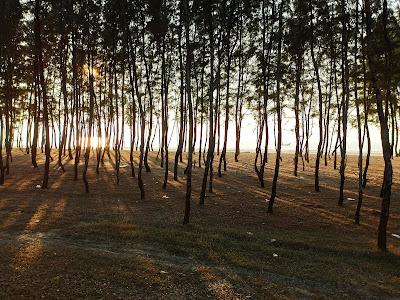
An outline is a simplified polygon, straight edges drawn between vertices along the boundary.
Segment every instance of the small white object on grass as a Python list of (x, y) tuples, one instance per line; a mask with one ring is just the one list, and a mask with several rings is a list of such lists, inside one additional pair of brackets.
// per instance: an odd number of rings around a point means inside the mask
[(41, 185), (39, 183), (37, 186), (36, 184), (36, 188), (41, 188)]
[(276, 242), (276, 239), (272, 239), (270, 240), (271, 242), (272, 243)]
[(278, 254), (274, 253), (273, 252), (273, 257), (278, 257)]
[(350, 201), (355, 201), (355, 199), (350, 197), (348, 197), (347, 200)]
[(392, 236), (398, 239), (400, 239), (400, 234), (392, 234)]
[(251, 232), (247, 232), (247, 234), (252, 236), (254, 234)]
[(163, 195), (162, 198), (166, 199), (170, 198), (166, 195)]
[(167, 274), (169, 272), (161, 270), (160, 273), (161, 274)]

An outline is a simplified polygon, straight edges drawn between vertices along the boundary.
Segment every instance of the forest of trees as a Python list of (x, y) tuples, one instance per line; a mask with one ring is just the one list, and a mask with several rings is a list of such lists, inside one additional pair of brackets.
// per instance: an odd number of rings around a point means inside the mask
[[(378, 248), (385, 250), (393, 178), (392, 160), (400, 154), (399, 136), (400, 108), (400, 8), (398, 3), (385, 0), (250, 0), (198, 0), (1, 0), (0, 9), (0, 184), (4, 183), (11, 171), (13, 152), (16, 148), (30, 155), (33, 168), (38, 168), (38, 153), (44, 153), (43, 181), (41, 187), (48, 188), (50, 165), (54, 164), (64, 171), (64, 158), (74, 161), (74, 180), (83, 180), (85, 192), (91, 191), (88, 176), (89, 160), (96, 161), (96, 173), (100, 174), (104, 160), (113, 160), (118, 184), (123, 149), (130, 149), (131, 176), (136, 177), (142, 200), (147, 197), (142, 172), (152, 172), (148, 160), (150, 151), (158, 152), (158, 162), (165, 172), (163, 189), (173, 180), (186, 180), (184, 224), (189, 223), (191, 202), (206, 206), (206, 194), (213, 191), (213, 176), (223, 176), (228, 169), (227, 160), (228, 132), (235, 132), (235, 161), (240, 160), (241, 135), (244, 116), (250, 113), (256, 124), (254, 169), (260, 185), (264, 187), (266, 165), (271, 163), (275, 167), (270, 196), (265, 212), (272, 213), (279, 190), (279, 175), (283, 140), (282, 127), (284, 118), (290, 113), (295, 119), (294, 176), (298, 176), (308, 163), (315, 164), (315, 191), (324, 193), (320, 186), (320, 167), (330, 165), (340, 173), (338, 204), (343, 206), (349, 127), (357, 128), (358, 150), (358, 205), (353, 217), (356, 224), (361, 223), (363, 190), (368, 184), (368, 169), (371, 152), (370, 126), (379, 126), (384, 164), (381, 193), (382, 201), (378, 235)], [(192, 199), (192, 167), (201, 168), (204, 172), (199, 199)], [(317, 154), (310, 156), (310, 138), (313, 128), (318, 137)], [(171, 136), (175, 130), (178, 137), (177, 148), (170, 152)], [(275, 161), (270, 160), (269, 149), (276, 149)], [(178, 163), (186, 163), (184, 174), (180, 174)]]

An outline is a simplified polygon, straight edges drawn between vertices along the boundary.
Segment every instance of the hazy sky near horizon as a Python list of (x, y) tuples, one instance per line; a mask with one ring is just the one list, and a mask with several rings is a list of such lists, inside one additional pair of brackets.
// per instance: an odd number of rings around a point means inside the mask
[[(242, 126), (240, 147), (242, 151), (255, 151), (257, 139), (256, 124), (252, 114), (246, 114), (243, 120)], [(294, 112), (292, 116), (286, 112), (285, 113), (282, 126), (283, 130), (282, 135), (282, 151), (287, 152), (294, 152), (296, 139), (294, 130), (295, 126)], [(382, 151), (379, 124), (369, 124), (371, 140), (371, 149), (373, 154), (381, 154)], [(358, 133), (356, 128), (352, 128), (349, 123), (348, 130), (347, 150), (348, 154), (358, 154)], [(169, 129), (168, 138), (170, 142), (169, 146), (171, 150), (176, 149), (178, 141), (179, 120), (176, 121), (169, 119)], [(313, 126), (310, 139), (310, 151), (314, 153), (317, 149), (319, 139), (318, 118), (312, 120)], [(227, 147), (228, 151), (234, 151), (236, 139), (235, 134), (235, 125), (232, 119), (229, 124), (228, 138)], [(273, 116), (269, 116), (269, 147), (270, 151), (274, 151), (274, 131)], [(159, 128), (156, 124), (158, 120), (154, 120), (153, 131), (153, 136), (155, 131), (155, 137), (153, 145), (155, 151), (159, 147)], [(128, 126), (125, 126), (124, 148), (128, 148), (130, 144), (130, 132)], [(224, 132), (224, 118), (221, 114), (221, 131), (220, 148), (222, 151)], [(198, 123), (197, 128), (197, 136), (196, 151), (198, 151), (200, 134), (200, 126)], [(203, 146), (205, 140), (206, 130), (208, 133), (208, 124), (204, 122), (203, 133)], [(330, 120), (331, 124), (331, 131), (336, 117)], [(336, 140), (336, 133), (333, 139), (332, 151)], [(367, 143), (365, 138), (364, 151), (367, 149)], [(92, 145), (96, 145), (97, 141), (92, 141)]]
[[(248, 115), (243, 121), (241, 139), (241, 149), (244, 151), (255, 151), (256, 144), (257, 140), (256, 125), (252, 116)], [(296, 143), (295, 132), (294, 133), (295, 123), (294, 117), (285, 118), (284, 116), (282, 126), (283, 130), (282, 135), (282, 150), (286, 152), (294, 152)], [(381, 145), (380, 131), (378, 126), (374, 124), (369, 124), (371, 140), (371, 148), (373, 153), (380, 154), (382, 150)], [(358, 153), (358, 133), (356, 128), (349, 126), (348, 129), (348, 135), (347, 145), (348, 153), (354, 154)], [(310, 151), (316, 151), (317, 149), (319, 138), (318, 119), (313, 119), (313, 124), (312, 133), (310, 139)], [(230, 124), (230, 129), (228, 133), (228, 142), (227, 146), (228, 150), (235, 150), (235, 126), (232, 121)], [(269, 125), (269, 136), (270, 134), (269, 149), (274, 150), (274, 126), (272, 117), (271, 115)], [(364, 148), (366, 151), (367, 145), (365, 139)], [(335, 143), (336, 139), (336, 133), (332, 141)], [(331, 124), (335, 122), (335, 120), (331, 120)], [(223, 126), (221, 132), (223, 138)], [(221, 141), (221, 150), (222, 148), (222, 140)], [(332, 144), (332, 151), (334, 147)]]
[[(286, 107), (283, 114), (282, 133), (282, 151), (287, 152), (294, 152), (296, 143), (295, 132), (295, 118), (294, 111)], [(246, 113), (243, 120), (242, 124), (240, 148), (243, 151), (249, 151), (254, 152), (256, 147), (257, 137), (256, 121), (251, 113)], [(176, 119), (173, 113), (169, 115), (169, 126), (168, 139), (170, 142), (169, 146), (171, 150), (176, 149), (178, 143), (179, 123), (179, 118)], [(369, 123), (369, 127), (371, 139), (371, 153), (381, 155), (382, 149), (379, 124)], [(358, 154), (358, 134), (357, 129), (352, 127), (349, 122), (348, 126), (347, 154)], [(310, 152), (316, 152), (319, 140), (318, 118), (312, 118), (311, 123)], [(234, 117), (230, 116), (227, 146), (228, 151), (234, 151), (236, 142)], [(275, 151), (274, 128), (274, 116), (269, 114), (269, 147), (270, 151)], [(154, 150), (158, 149), (159, 145), (159, 126), (157, 118), (153, 117), (153, 130), (152, 139), (155, 135), (153, 146)], [(130, 128), (125, 124), (124, 135), (124, 148), (130, 148)], [(224, 113), (221, 113), (220, 128), (221, 135), (220, 142), (220, 149), (222, 151), (224, 135)], [(337, 125), (335, 111), (330, 121), (329, 143), (331, 141), (332, 127)], [(208, 124), (205, 117), (203, 128), (203, 148), (206, 135), (208, 131)], [(200, 124), (197, 124), (197, 138), (195, 151), (198, 151), (200, 135)], [(335, 131), (332, 142), (331, 151), (335, 148), (336, 137)], [(95, 147), (98, 143), (97, 137), (92, 137), (92, 145)], [(58, 144), (58, 124), (53, 124), (56, 126), (55, 130)], [(24, 146), (26, 142), (26, 135), (23, 133), (22, 140)], [(366, 153), (367, 147), (367, 142), (365, 137), (364, 150)], [(22, 132), (26, 132), (27, 127), (25, 122)], [(14, 134), (15, 142), (20, 135)], [(146, 126), (146, 139), (148, 126)], [(98, 133), (95, 129), (93, 134)], [(102, 143), (104, 146), (104, 136)], [(302, 134), (301, 128), (299, 133)], [(350, 118), (355, 117), (350, 115)]]

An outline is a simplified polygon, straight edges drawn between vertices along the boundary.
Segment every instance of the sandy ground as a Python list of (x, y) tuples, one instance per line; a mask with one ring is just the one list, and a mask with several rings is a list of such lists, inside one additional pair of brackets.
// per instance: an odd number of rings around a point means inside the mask
[[(353, 223), (357, 194), (357, 174), (356, 157), (350, 156), (348, 160), (344, 207), (338, 207), (339, 171), (333, 169), (331, 160), (328, 167), (321, 166), (321, 193), (314, 192), (314, 156), (297, 178), (292, 175), (293, 157), (289, 154), (284, 154), (278, 186), (278, 194), (273, 215), (267, 214), (267, 205), (274, 168), (272, 154), (266, 170), (265, 189), (259, 186), (253, 167), (254, 153), (241, 153), (239, 162), (235, 163), (232, 154), (228, 154), (228, 171), (220, 178), (214, 175), (214, 193), (208, 194), (204, 208), (198, 205), (200, 187), (204, 169), (196, 167), (194, 173), (191, 225), (185, 229), (181, 224), (183, 216), (185, 188), (184, 164), (180, 165), (180, 178), (176, 183), (171, 176), (167, 189), (162, 189), (163, 172), (153, 152), (150, 158), (152, 172), (144, 175), (146, 199), (141, 201), (136, 178), (131, 178), (128, 153), (124, 153), (120, 184), (116, 184), (113, 163), (107, 160), (96, 176), (93, 153), (89, 173), (90, 194), (85, 194), (82, 180), (73, 181), (73, 161), (65, 160), (67, 173), (63, 173), (52, 163), (49, 190), (39, 189), (43, 171), (42, 156), (39, 169), (33, 169), (30, 164), (30, 157), (15, 149), (10, 173), (0, 191), (0, 298), (155, 298), (181, 299), (196, 298), (236, 299), (259, 298), (373, 298), (400, 297), (400, 240), (391, 235), (400, 233), (400, 205), (399, 201), (400, 159), (394, 159), (394, 181), (388, 239), (390, 254), (380, 254), (375, 247), (380, 207), (379, 191), (383, 172), (383, 160), (379, 157), (372, 158), (361, 216), (361, 226)], [(287, 262), (269, 262), (273, 249), (266, 245), (272, 237), (279, 239), (282, 235), (282, 252), (287, 251)], [(290, 257), (294, 248), (296, 255), (326, 253), (326, 260), (314, 264), (305, 257), (306, 265), (299, 262), (300, 256)], [(365, 252), (378, 260), (375, 264), (359, 266), (357, 259), (362, 260)], [(355, 262), (350, 269), (339, 258), (346, 255)], [(319, 279), (317, 273), (326, 270), (328, 274), (331, 265), (335, 269), (330, 276)], [(245, 239), (251, 239), (245, 254), (241, 252)], [(308, 243), (315, 246), (301, 250)], [(170, 153), (170, 171), (173, 165)]]

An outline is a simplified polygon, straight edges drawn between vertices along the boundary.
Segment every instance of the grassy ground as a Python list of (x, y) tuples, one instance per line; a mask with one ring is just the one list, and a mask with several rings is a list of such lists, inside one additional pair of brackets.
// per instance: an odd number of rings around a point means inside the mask
[[(15, 150), (11, 173), (4, 186), (0, 188), (0, 298), (150, 298), (186, 299), (191, 298), (240, 299), (279, 298), (400, 298), (400, 241), (390, 234), (400, 232), (400, 211), (398, 182), (400, 161), (394, 160), (395, 178), (388, 239), (389, 253), (382, 253), (376, 249), (376, 230), (379, 219), (379, 189), (383, 167), (381, 158), (373, 157), (362, 213), (361, 226), (354, 225), (353, 218), (356, 202), (351, 199), (357, 197), (357, 171), (355, 157), (349, 157), (346, 186), (346, 200), (343, 207), (337, 207), (338, 187), (338, 172), (330, 165), (321, 169), (321, 193), (313, 192), (313, 164), (307, 165), (298, 178), (292, 176), (292, 158), (288, 153), (284, 155), (274, 215), (269, 215), (266, 211), (273, 169), (273, 164), (268, 165), (266, 172), (266, 188), (260, 188), (253, 171), (253, 154), (243, 153), (238, 163), (234, 163), (229, 154), (228, 171), (222, 178), (214, 177), (214, 193), (207, 196), (205, 207), (197, 206), (203, 169), (195, 168), (191, 222), (190, 226), (182, 226), (185, 186), (183, 175), (178, 182), (170, 181), (167, 190), (161, 189), (162, 171), (154, 154), (150, 155), (152, 172), (145, 175), (146, 200), (140, 200), (136, 179), (129, 177), (130, 171), (126, 152), (122, 164), (120, 185), (116, 184), (112, 161), (108, 161), (102, 166), (100, 175), (95, 175), (92, 161), (89, 177), (91, 192), (85, 195), (82, 181), (73, 182), (72, 162), (67, 162), (67, 172), (63, 173), (54, 166), (51, 173), (50, 189), (45, 191), (35, 187), (41, 182), (42, 170), (30, 168), (29, 157)], [(181, 164), (180, 175), (185, 167)]]

